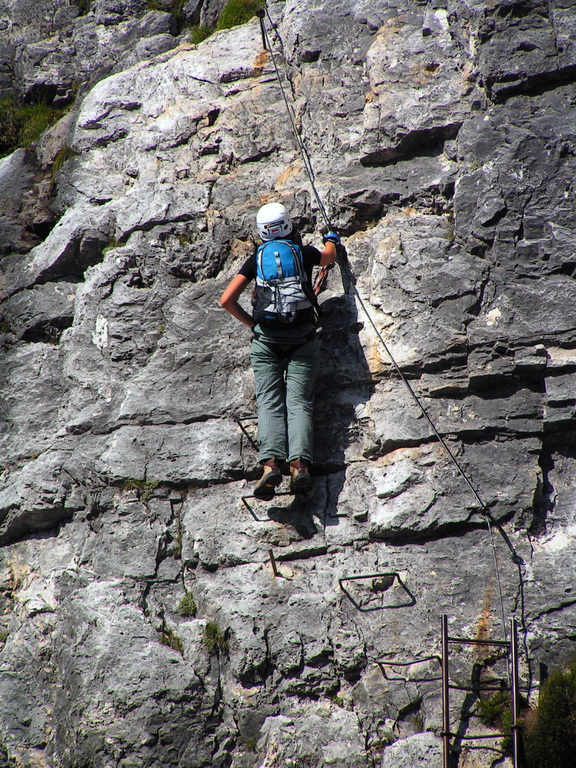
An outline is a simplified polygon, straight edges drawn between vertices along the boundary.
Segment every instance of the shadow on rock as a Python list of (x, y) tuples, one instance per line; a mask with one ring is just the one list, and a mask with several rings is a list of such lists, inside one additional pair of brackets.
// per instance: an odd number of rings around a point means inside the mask
[[(366, 357), (358, 336), (362, 326), (358, 319), (358, 313), (353, 293), (348, 292), (343, 295), (331, 297), (322, 304), (323, 322), (321, 334), (322, 344), (321, 367), (317, 384), (315, 414), (315, 469), (321, 473), (331, 473), (344, 470), (351, 458), (360, 458), (363, 427), (362, 419), (359, 413), (359, 407), (368, 402), (374, 391), (374, 384)], [(336, 511), (336, 500), (331, 497), (331, 508)], [(343, 479), (339, 490), (343, 487)]]
[(279, 506), (272, 506), (268, 508), (268, 518), (273, 521), (279, 523), (292, 526), (302, 539), (312, 539), (319, 531), (318, 526), (314, 518), (315, 516), (316, 505), (312, 499), (295, 497), (289, 505), (281, 507)]

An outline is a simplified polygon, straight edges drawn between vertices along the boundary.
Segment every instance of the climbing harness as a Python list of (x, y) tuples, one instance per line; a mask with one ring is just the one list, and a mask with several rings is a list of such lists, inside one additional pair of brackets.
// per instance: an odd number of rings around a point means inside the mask
[[(494, 527), (499, 532), (511, 554), (512, 560), (519, 568), (523, 565), (523, 561), (516, 551), (510, 539), (500, 523), (494, 518), (453, 451), (436, 427), (421, 400), (400, 368), (382, 335), (357, 288), (355, 276), (349, 264), (345, 247), (339, 243), (337, 247), (337, 262), (341, 272), (345, 292), (353, 294), (387, 355), (395, 371), (422, 413), (436, 438), (472, 494), (479, 509), (471, 513), (483, 515), (486, 523), (490, 538), (500, 602), (502, 627), (507, 642), (507, 634), (503, 592), (494, 537)], [(291, 126), (297, 148), (300, 153), (312, 192), (323, 220), (328, 230), (333, 229), (328, 214), (318, 191), (311, 159), (297, 126), (295, 114), (287, 96), (276, 60), (276, 55), (270, 43), (264, 20), (266, 16), (283, 53), (284, 47), (276, 27), (266, 7), (258, 13), (264, 48), (269, 51), (277, 81)], [(315, 293), (319, 293), (327, 282), (328, 268), (321, 268), (314, 288)], [(285, 66), (285, 79), (291, 84), (289, 75)]]

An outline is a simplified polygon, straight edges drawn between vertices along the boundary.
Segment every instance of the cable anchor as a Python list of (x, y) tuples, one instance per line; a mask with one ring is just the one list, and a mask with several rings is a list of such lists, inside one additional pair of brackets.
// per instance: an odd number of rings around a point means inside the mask
[(269, 50), (267, 43), (266, 32), (264, 24), (265, 13), (265, 9), (259, 8), (256, 12), (257, 17), (259, 18), (261, 34), (262, 38), (263, 50)]

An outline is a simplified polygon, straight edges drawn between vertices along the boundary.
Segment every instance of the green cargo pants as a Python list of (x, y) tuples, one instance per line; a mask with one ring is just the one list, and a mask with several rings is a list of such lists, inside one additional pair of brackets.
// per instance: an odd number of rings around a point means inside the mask
[(319, 339), (316, 337), (300, 346), (269, 344), (253, 339), (251, 346), (251, 361), (255, 378), (260, 450), (259, 457), (261, 462), (274, 458), (281, 461), (302, 458), (312, 462), (313, 438), (313, 413), (314, 387), (319, 365)]

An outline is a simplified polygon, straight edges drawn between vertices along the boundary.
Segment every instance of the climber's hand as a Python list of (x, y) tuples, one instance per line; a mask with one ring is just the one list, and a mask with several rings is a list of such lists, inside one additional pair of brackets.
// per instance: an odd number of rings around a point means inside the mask
[(331, 242), (335, 244), (335, 245), (339, 245), (341, 242), (339, 235), (335, 232), (333, 231), (329, 231), (323, 238), (323, 243)]

